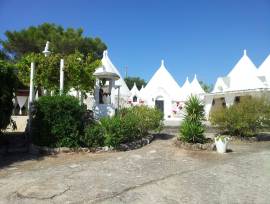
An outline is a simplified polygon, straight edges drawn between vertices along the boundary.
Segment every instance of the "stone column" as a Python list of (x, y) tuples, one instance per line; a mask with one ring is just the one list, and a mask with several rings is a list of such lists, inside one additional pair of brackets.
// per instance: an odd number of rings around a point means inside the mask
[(110, 100), (110, 104), (115, 105), (115, 99), (116, 93), (115, 84), (115, 80), (113, 79), (111, 80), (110, 81), (110, 87), (111, 91), (110, 89), (111, 95)]
[(229, 94), (225, 95), (226, 108), (227, 107), (229, 107), (234, 104), (235, 96), (231, 94)]
[(31, 62), (30, 79), (30, 88), (29, 92), (28, 107), (29, 114), (28, 114), (29, 116), (28, 121), (29, 119), (28, 130), (29, 134), (25, 134), (27, 135), (27, 141), (32, 137), (28, 137), (29, 135), (31, 136), (32, 132), (31, 134), (32, 119), (33, 115), (32, 117), (32, 109), (34, 108), (32, 108), (34, 100), (34, 77), (35, 67), (35, 63), (33, 62)]
[(209, 115), (212, 107), (212, 102), (214, 97), (211, 95), (209, 96), (205, 96), (205, 100), (204, 98), (205, 104), (204, 108), (205, 112), (205, 116), (207, 120), (209, 119)]
[(60, 95), (64, 94), (63, 93), (64, 87), (64, 59), (61, 59), (60, 64)]
[(99, 79), (96, 79), (96, 84), (94, 90), (94, 96), (96, 106), (98, 103), (99, 105), (99, 90), (100, 88), (99, 83)]
[(34, 78), (35, 64), (34, 62), (31, 62), (30, 78), (30, 85), (29, 96), (28, 103), (29, 101), (28, 105), (28, 109), (30, 109), (30, 106), (31, 104), (34, 100), (34, 81), (33, 83)]

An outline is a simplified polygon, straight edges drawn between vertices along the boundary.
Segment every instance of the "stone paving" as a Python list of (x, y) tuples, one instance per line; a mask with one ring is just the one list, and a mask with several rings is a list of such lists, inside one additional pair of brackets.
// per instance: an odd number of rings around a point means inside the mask
[(270, 203), (270, 142), (240, 142), (229, 145), (233, 152), (221, 155), (214, 152), (192, 151), (181, 150), (174, 145), (174, 138), (161, 138), (140, 149), (126, 152), (116, 152), (95, 154), (91, 153), (77, 153), (61, 154), (54, 156), (35, 157), (27, 154), (9, 156), (0, 159), (0, 203), (36, 203), (143, 203), (167, 203), (171, 204), (178, 203)]

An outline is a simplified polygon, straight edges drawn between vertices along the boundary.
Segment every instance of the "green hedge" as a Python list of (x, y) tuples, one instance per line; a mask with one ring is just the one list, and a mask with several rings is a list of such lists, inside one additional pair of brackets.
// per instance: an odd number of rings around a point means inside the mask
[(161, 112), (156, 109), (150, 108), (144, 106), (125, 109), (121, 110), (118, 114), (112, 117), (106, 117), (97, 122), (93, 122), (84, 127), (84, 115), (86, 111), (85, 107), (79, 105), (79, 101), (75, 98), (70, 96), (44, 96), (34, 103), (34, 111), (32, 125), (32, 138), (34, 143), (41, 146), (58, 147), (86, 147), (93, 148), (103, 146), (111, 146), (117, 148), (122, 143), (127, 143), (141, 138), (149, 134), (149, 131), (157, 131), (161, 130), (163, 116)]
[(253, 136), (257, 134), (262, 128), (269, 128), (270, 120), (270, 101), (265, 98), (245, 97), (241, 98), (240, 102), (231, 106), (228, 108), (220, 108), (216, 110), (210, 114), (210, 122), (218, 128), (219, 128), (220, 132), (228, 134), (232, 136), (242, 136), (240, 137), (249, 136)]
[[(13, 109), (13, 104), (12, 100), (14, 99), (17, 86), (17, 77), (14, 71), (14, 67), (12, 66), (13, 65), (2, 60), (0, 60), (0, 79), (1, 83), (0, 88), (0, 131), (4, 129), (11, 123), (12, 123), (11, 117)], [(13, 124), (15, 128), (15, 124), (13, 122)]]
[[(112, 117), (106, 117), (101, 119), (100, 123), (96, 123), (94, 126), (90, 125), (85, 132), (84, 137), (84, 141), (92, 141), (86, 144), (90, 147), (97, 146), (101, 146), (105, 145), (110, 146), (117, 148), (121, 143), (126, 143), (131, 142), (135, 140), (140, 139), (145, 136), (151, 131), (160, 131), (162, 127), (162, 123), (163, 117), (162, 113), (158, 109), (149, 108), (145, 106), (141, 106), (139, 107), (135, 107), (122, 109), (118, 114)], [(94, 136), (98, 134), (98, 139)], [(103, 133), (103, 137), (101, 136)]]
[(105, 139), (104, 134), (105, 136), (105, 130), (101, 124), (101, 123), (96, 122), (89, 125), (85, 128), (84, 133), (81, 137), (81, 142), (82, 146), (92, 148), (101, 147), (105, 145)]
[(44, 96), (39, 98), (34, 104), (34, 109), (32, 125), (32, 139), (35, 144), (43, 146), (56, 147), (77, 147), (82, 145), (80, 137), (83, 133), (83, 121), (82, 119), (86, 110), (86, 106), (81, 106), (79, 101), (75, 97), (62, 95), (64, 96), (55, 95), (57, 96)]

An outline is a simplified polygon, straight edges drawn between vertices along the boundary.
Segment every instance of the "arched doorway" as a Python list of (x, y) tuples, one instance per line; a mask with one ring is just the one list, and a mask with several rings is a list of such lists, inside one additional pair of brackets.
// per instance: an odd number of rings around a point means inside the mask
[(137, 102), (137, 96), (134, 96), (133, 98), (133, 102)]
[(164, 98), (162, 96), (158, 96), (155, 101), (155, 107), (161, 111), (163, 114), (164, 112)]

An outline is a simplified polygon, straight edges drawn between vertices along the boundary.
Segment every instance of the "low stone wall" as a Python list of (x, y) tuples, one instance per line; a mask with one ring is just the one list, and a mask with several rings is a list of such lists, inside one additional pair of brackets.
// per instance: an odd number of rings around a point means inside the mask
[(211, 139), (211, 143), (210, 141), (204, 144), (196, 143), (194, 144), (181, 141), (177, 139), (175, 141), (175, 145), (180, 148), (182, 148), (188, 150), (204, 150), (211, 151), (215, 150), (215, 145), (213, 141)]
[(133, 142), (125, 144), (120, 144), (119, 148), (117, 148), (121, 151), (126, 151), (140, 148), (152, 142), (154, 138), (153, 134), (149, 135), (139, 140), (137, 140)]
[(32, 154), (56, 154), (60, 153), (79, 152), (98, 152), (96, 153), (104, 152), (115, 151), (119, 150), (122, 151), (126, 151), (140, 148), (152, 142), (154, 138), (154, 135), (149, 135), (141, 139), (134, 141), (130, 143), (124, 144), (120, 144), (119, 148), (115, 149), (111, 147), (105, 146), (106, 147), (88, 148), (81, 148), (83, 147), (77, 148), (66, 148), (68, 147), (53, 148), (41, 146), (36, 146), (38, 145), (31, 144), (29, 148), (29, 152)]

